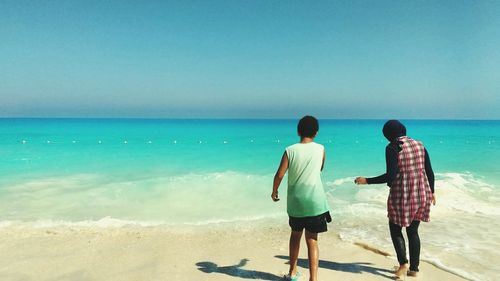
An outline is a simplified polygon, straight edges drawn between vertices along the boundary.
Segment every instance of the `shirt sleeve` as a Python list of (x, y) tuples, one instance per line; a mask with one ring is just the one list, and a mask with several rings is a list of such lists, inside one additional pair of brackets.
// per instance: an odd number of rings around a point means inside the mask
[(396, 177), (397, 173), (399, 172), (398, 163), (398, 153), (395, 148), (388, 146), (387, 145), (385, 154), (386, 158), (386, 173), (383, 174), (379, 176), (371, 178), (367, 178), (367, 182), (368, 184), (372, 184), (387, 183), (388, 187), (392, 186), (392, 183)]
[(434, 173), (432, 167), (428, 151), (425, 148), (425, 170), (429, 183), (432, 193), (434, 193), (435, 179)]

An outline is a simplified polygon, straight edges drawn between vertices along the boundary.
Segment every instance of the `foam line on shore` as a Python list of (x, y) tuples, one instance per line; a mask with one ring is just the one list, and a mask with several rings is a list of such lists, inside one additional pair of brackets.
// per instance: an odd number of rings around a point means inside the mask
[(423, 258), (420, 260), (430, 264), (431, 264), (437, 268), (439, 268), (439, 269), (455, 275), (459, 276), (468, 280), (475, 281), (482, 281), (482, 280), (476, 277), (471, 274), (459, 269), (455, 269), (445, 265), (440, 261), (437, 259), (427, 258)]
[(138, 221), (118, 219), (110, 217), (105, 217), (101, 219), (97, 220), (71, 221), (57, 220), (18, 221), (12, 220), (0, 221), (0, 229), (4, 228), (15, 227), (27, 228), (31, 227), (36, 228), (67, 227), (80, 227), (84, 228), (88, 227), (105, 228), (138, 227), (172, 226), (177, 226), (181, 225), (186, 226), (196, 226), (213, 225), (229, 223), (236, 223), (251, 222), (267, 220), (274, 220), (282, 217), (284, 214), (271, 214), (267, 215), (248, 217), (240, 217), (233, 219), (210, 220), (190, 223), (172, 223), (160, 221)]
[[(421, 261), (428, 263), (434, 266), (439, 269), (455, 275), (466, 279), (472, 281), (481, 281), (481, 280), (467, 272), (457, 269), (452, 268), (443, 264), (442, 262), (437, 259), (429, 258), (421, 258)], [(374, 246), (359, 241), (357, 242), (353, 242), (353, 244), (363, 249), (377, 254), (383, 256), (392, 258), (396, 258), (391, 254)]]

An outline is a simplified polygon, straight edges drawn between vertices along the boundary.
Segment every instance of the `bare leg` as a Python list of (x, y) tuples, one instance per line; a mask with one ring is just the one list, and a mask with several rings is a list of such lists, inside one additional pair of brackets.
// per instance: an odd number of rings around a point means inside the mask
[(292, 231), (291, 233), (289, 245), (290, 268), (289, 271), (290, 276), (295, 276), (297, 272), (297, 264), (300, 247), (300, 242), (302, 235), (302, 231)]
[(309, 268), (310, 274), (310, 281), (316, 281), (317, 279), (318, 268), (319, 258), (319, 252), (317, 238), (318, 240), (318, 235), (317, 233), (313, 233), (306, 230), (305, 235), (308, 251)]

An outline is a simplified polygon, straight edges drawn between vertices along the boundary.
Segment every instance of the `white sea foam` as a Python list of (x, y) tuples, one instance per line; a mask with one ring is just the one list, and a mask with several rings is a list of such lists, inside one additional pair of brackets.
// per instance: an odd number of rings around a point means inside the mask
[(344, 178), (336, 179), (333, 181), (327, 181), (325, 185), (331, 187), (338, 186), (348, 183), (353, 183), (355, 178), (353, 177), (346, 177)]
[[(489, 184), (469, 173), (462, 174), (458, 173), (446, 173), (444, 174), (437, 174), (436, 187), (436, 194), (441, 208), (436, 208), (435, 212), (439, 214), (448, 212), (451, 213), (462, 212), (470, 214), (478, 214), (500, 216), (500, 208), (497, 201), (493, 201), (498, 193), (491, 184)], [(443, 195), (446, 200), (441, 201), (439, 198)]]
[(44, 220), (28, 221), (12, 220), (0, 221), (0, 229), (4, 228), (46, 228), (61, 227), (84, 228), (111, 228), (134, 227), (174, 226), (184, 225), (187, 226), (199, 226), (215, 224), (230, 223), (242, 223), (266, 220), (273, 220), (284, 217), (282, 213), (274, 213), (272, 214), (249, 217), (236, 217), (232, 219), (218, 219), (186, 223), (175, 223), (164, 221), (138, 221), (118, 219), (110, 217), (106, 217), (96, 220), (71, 221), (59, 220)]
[(109, 217), (105, 217), (94, 221), (90, 220), (76, 221), (52, 220), (21, 221), (17, 220), (3, 221), (0, 222), (0, 228), (10, 228), (14, 227), (19, 228), (41, 228), (64, 227), (73, 227), (96, 228), (118, 228), (128, 226), (142, 226), (140, 227), (155, 226), (166, 225), (165, 223), (159, 222), (137, 221), (133, 221), (117, 219)]
[(111, 217), (128, 222), (159, 222), (171, 224), (195, 224), (211, 222), (221, 222), (239, 220), (252, 220), (274, 216), (275, 214), (284, 212), (286, 200), (272, 204), (270, 197), (272, 175), (257, 175), (227, 171), (229, 172), (198, 174), (188, 174), (171, 177), (142, 177), (125, 179), (93, 174), (82, 174), (60, 177), (54, 177), (30, 180), (3, 188), (3, 195), (0, 199), (0, 211), (4, 220), (41, 221), (82, 221), (103, 222), (101, 218)]
[[(3, 187), (0, 200), (1, 228), (12, 227), (42, 227), (62, 226), (107, 228), (129, 226), (187, 225), (200, 225), (240, 221), (247, 222), (278, 218), (286, 219), (286, 202), (285, 197), (286, 187), (282, 186), (280, 192), (282, 200), (277, 204), (270, 201), (272, 174), (264, 175), (227, 171), (228, 172), (197, 174), (193, 173), (169, 177), (158, 177), (144, 176), (121, 178), (97, 174), (82, 174), (34, 179)], [(500, 237), (500, 215), (499, 188), (470, 173), (443, 173), (436, 175), (437, 206), (433, 207), (431, 213), (432, 223), (422, 224), (421, 235), (423, 241), (422, 258), (442, 268), (472, 280), (496, 280), (491, 276), (500, 276), (500, 271), (488, 265), (488, 261), (500, 259), (496, 251)], [(379, 246), (387, 252), (393, 251), (388, 231), (386, 213), (386, 200), (389, 190), (385, 185), (352, 186), (353, 177), (348, 177), (326, 182), (327, 192), (334, 220), (333, 227), (344, 240), (360, 241)]]
[(431, 258), (422, 258), (421, 260), (431, 264), (443, 270), (456, 275), (472, 281), (482, 281), (481, 277), (477, 274), (475, 274), (456, 268), (444, 265), (440, 260)]

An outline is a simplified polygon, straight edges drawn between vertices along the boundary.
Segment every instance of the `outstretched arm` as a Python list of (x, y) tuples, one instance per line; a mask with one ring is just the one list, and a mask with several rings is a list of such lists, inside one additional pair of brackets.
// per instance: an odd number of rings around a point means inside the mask
[(379, 176), (370, 178), (358, 177), (356, 178), (355, 183), (360, 184), (374, 184), (387, 183), (388, 186), (391, 186), (396, 176), (399, 171), (398, 162), (398, 152), (393, 147), (387, 146), (385, 154), (386, 160), (386, 173)]
[(280, 165), (274, 177), (273, 188), (272, 194), (271, 196), (273, 201), (279, 201), (278, 190), (280, 184), (288, 168), (288, 157), (286, 151), (285, 151), (283, 155), (281, 160)]
[(396, 177), (397, 173), (399, 172), (398, 161), (398, 152), (395, 151), (393, 147), (388, 146), (386, 149), (386, 173), (377, 177), (367, 178), (367, 183), (370, 184), (374, 184), (387, 183), (388, 187), (392, 186), (392, 183)]

